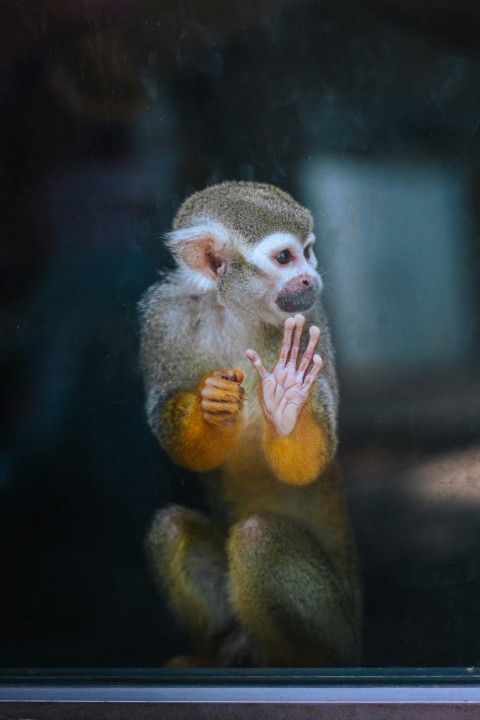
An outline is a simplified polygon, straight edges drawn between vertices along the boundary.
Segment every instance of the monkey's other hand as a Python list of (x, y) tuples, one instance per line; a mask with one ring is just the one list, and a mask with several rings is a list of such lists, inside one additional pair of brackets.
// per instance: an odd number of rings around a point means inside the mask
[[(262, 396), (264, 411), (267, 418), (273, 425), (280, 436), (288, 436), (294, 429), (301, 411), (307, 400), (311, 388), (318, 376), (323, 366), (323, 361), (319, 354), (314, 353), (320, 338), (320, 329), (316, 326), (310, 326), (308, 345), (297, 368), (297, 363), (305, 321), (304, 316), (298, 314), (293, 318), (288, 318), (284, 325), (284, 332), (279, 360), (271, 373), (267, 372), (257, 352), (251, 349), (247, 350), (246, 355), (259, 374), (262, 382)], [(312, 363), (311, 371), (307, 372)]]
[(212, 425), (226, 427), (234, 426), (241, 412), (243, 405), (244, 390), (241, 386), (244, 377), (242, 371), (238, 369), (224, 369), (214, 371), (203, 378), (200, 389), (201, 400), (200, 405), (203, 417), (206, 422)]

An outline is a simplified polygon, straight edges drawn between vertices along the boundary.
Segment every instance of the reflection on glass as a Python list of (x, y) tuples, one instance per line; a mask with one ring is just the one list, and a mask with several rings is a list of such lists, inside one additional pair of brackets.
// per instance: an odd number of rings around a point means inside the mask
[(194, 652), (188, 637), (178, 630), (150, 575), (143, 545), (155, 511), (174, 503), (205, 512), (207, 502), (197, 478), (171, 461), (148, 429), (139, 361), (138, 300), (173, 263), (163, 239), (181, 202), (194, 191), (227, 179), (267, 182), (286, 190), (315, 215), (316, 246), (339, 372), (339, 457), (363, 573), (363, 666), (472, 665), (478, 660), (480, 637), (478, 543), (480, 377), (478, 361), (479, 274), (478, 227), (480, 153), (477, 32), (480, 21), (477, 7), (447, 1), (430, 9), (407, 2), (338, 3), (194, 4), (93, 1), (84, 5), (27, 2), (0, 5), (0, 399), (0, 566), (1, 578), (0, 662), (7, 667), (160, 667), (176, 654)]
[(305, 165), (305, 191), (317, 215), (322, 234), (319, 252), (325, 266), (332, 298), (332, 319), (335, 329), (337, 347), (351, 374), (381, 372), (391, 367), (401, 373), (431, 372), (459, 362), (463, 367), (471, 357), (471, 339), (472, 306), (469, 293), (473, 278), (468, 263), (466, 179), (429, 161), (336, 160), (331, 158)]

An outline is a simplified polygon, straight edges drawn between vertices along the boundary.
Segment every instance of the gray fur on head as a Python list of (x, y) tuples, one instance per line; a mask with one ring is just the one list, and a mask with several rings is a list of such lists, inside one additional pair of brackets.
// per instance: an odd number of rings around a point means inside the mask
[(228, 181), (220, 184), (211, 186), (190, 196), (181, 206), (174, 220), (173, 227), (175, 231), (183, 229), (199, 223), (208, 215), (210, 219), (219, 223), (229, 230), (238, 233), (238, 228), (241, 228), (241, 236), (248, 243), (254, 244), (267, 235), (279, 231), (289, 232), (303, 240), (312, 232), (313, 220), (309, 210), (300, 205), (287, 193), (274, 186), (265, 183)]

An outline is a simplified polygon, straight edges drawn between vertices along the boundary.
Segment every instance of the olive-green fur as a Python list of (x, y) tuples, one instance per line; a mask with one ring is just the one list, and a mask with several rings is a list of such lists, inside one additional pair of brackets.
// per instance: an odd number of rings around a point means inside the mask
[(206, 217), (219, 222), (232, 232), (239, 233), (247, 243), (254, 244), (264, 237), (275, 232), (289, 232), (304, 241), (312, 231), (313, 223), (311, 213), (299, 204), (287, 193), (273, 186), (261, 183), (228, 181), (205, 189), (192, 195), (183, 203), (176, 216), (173, 226), (175, 230), (187, 227), (194, 221)]
[[(207, 188), (185, 200), (174, 221), (176, 231), (200, 220), (220, 222), (235, 241), (229, 245), (228, 269), (213, 287), (192, 287), (191, 276), (177, 268), (147, 291), (141, 304), (141, 361), (147, 397), (146, 407), (149, 423), (163, 448), (172, 455), (180, 430), (190, 432), (184, 409), (196, 394), (202, 377), (219, 369), (240, 368), (244, 375), (245, 401), (233, 451), (211, 471), (201, 474), (211, 500), (211, 517), (173, 505), (157, 512), (146, 541), (153, 575), (180, 624), (192, 635), (200, 653), (216, 665), (302, 666), (356, 664), (359, 658), (359, 622), (360, 608), (356, 553), (339, 472), (335, 462), (338, 394), (334, 355), (326, 315), (320, 297), (305, 314), (307, 327), (314, 324), (322, 330), (318, 350), (325, 364), (310, 393), (309, 409), (325, 438), (325, 463), (315, 481), (304, 485), (282, 483), (269, 466), (264, 443), (265, 420), (260, 403), (258, 375), (245, 356), (247, 348), (256, 349), (268, 371), (274, 367), (282, 343), (284, 316), (265, 309), (271, 299), (273, 283), (269, 274), (248, 262), (241, 252), (246, 242), (253, 244), (275, 231), (294, 233), (304, 240), (312, 230), (312, 216), (286, 193), (267, 184), (228, 182)], [(302, 352), (308, 341), (307, 331), (302, 336)]]

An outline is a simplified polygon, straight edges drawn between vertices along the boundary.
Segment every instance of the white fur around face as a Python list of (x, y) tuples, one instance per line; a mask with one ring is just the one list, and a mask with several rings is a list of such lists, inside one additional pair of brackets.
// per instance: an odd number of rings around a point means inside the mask
[(304, 246), (304, 248), (310, 246), (310, 256), (309, 263), (313, 268), (317, 268), (318, 262), (313, 247), (316, 240), (315, 234), (310, 233)]
[(175, 230), (167, 234), (167, 244), (174, 253), (177, 244), (184, 241), (193, 242), (206, 235), (210, 235), (214, 237), (220, 246), (226, 246), (229, 242), (229, 234), (226, 228), (220, 222), (214, 221), (206, 217), (198, 217), (192, 219), (192, 224), (188, 227)]
[(182, 266), (178, 268), (178, 273), (182, 280), (183, 286), (188, 288), (191, 293), (207, 293), (211, 291), (216, 291), (218, 286), (217, 282), (212, 278), (210, 278), (200, 271), (191, 269), (182, 262)]
[[(305, 243), (301, 243), (299, 239), (290, 233), (278, 232), (265, 237), (252, 248), (247, 250), (245, 254), (247, 260), (265, 272), (277, 274), (285, 282), (302, 273), (311, 274), (319, 277), (315, 271), (317, 260), (313, 252), (313, 248), (310, 248), (310, 256), (308, 260), (303, 255), (305, 247), (313, 245), (316, 236), (310, 234)], [(284, 250), (289, 250), (294, 259), (285, 265), (278, 264), (274, 257)]]
[[(312, 248), (315, 238), (312, 232), (303, 244), (292, 234), (284, 232), (277, 232), (269, 235), (260, 240), (254, 247), (242, 247), (246, 260), (268, 274), (276, 276), (280, 286), (300, 274), (308, 274), (316, 277), (322, 287), (321, 278), (315, 270), (318, 264)], [(167, 242), (177, 260), (179, 271), (186, 285), (192, 292), (205, 293), (217, 290), (217, 281), (209, 277), (203, 272), (186, 264), (177, 250), (178, 244), (193, 243), (208, 235), (214, 238), (216, 248), (221, 253), (231, 242), (230, 234), (222, 224), (205, 217), (194, 218), (189, 227), (173, 231), (167, 235)], [(283, 266), (274, 259), (276, 255), (287, 248), (292, 254), (293, 260)], [(307, 260), (304, 255), (304, 249), (310, 245), (310, 256)]]

